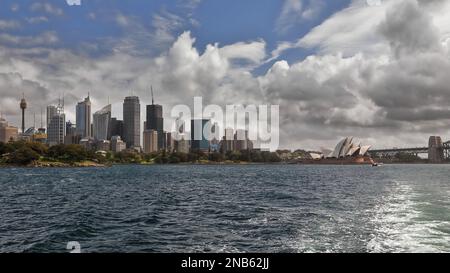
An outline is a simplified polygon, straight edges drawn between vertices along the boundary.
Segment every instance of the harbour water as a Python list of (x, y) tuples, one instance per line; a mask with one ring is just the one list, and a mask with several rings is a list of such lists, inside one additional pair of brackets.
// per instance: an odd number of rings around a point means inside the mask
[(79, 241), (83, 252), (316, 252), (450, 252), (450, 165), (387, 165), (376, 168), (364, 166), (237, 165), (233, 166), (115, 166), (110, 168), (60, 169), (28, 169), (10, 168), (0, 169), (0, 252), (67, 252), (66, 246), (69, 241)]

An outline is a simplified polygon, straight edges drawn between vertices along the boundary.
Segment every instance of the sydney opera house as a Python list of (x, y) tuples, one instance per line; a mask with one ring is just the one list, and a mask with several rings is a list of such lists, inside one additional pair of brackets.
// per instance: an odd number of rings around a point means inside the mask
[(347, 137), (339, 142), (333, 152), (325, 152), (321, 157), (314, 160), (314, 163), (331, 164), (374, 164), (374, 162), (368, 153), (371, 147), (372, 146), (362, 146), (360, 142), (359, 144), (354, 143), (354, 137)]

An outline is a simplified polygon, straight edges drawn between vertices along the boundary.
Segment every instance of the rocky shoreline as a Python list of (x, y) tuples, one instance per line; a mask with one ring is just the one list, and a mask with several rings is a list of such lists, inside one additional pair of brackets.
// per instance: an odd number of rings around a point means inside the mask
[(108, 167), (112, 165), (101, 164), (94, 162), (89, 161), (83, 162), (66, 163), (62, 162), (46, 162), (36, 161), (32, 163), (24, 166), (23, 165), (5, 164), (0, 164), (0, 167), (9, 168), (7, 167), (30, 168), (89, 168), (96, 167), (94, 168), (104, 167)]

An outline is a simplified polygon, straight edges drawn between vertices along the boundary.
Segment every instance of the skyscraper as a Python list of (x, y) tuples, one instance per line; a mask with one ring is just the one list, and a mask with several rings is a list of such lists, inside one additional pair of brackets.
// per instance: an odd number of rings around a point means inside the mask
[(46, 125), (47, 131), (50, 125), (50, 122), (52, 117), (57, 114), (57, 107), (52, 105), (53, 106), (48, 106), (47, 109), (47, 114)]
[(137, 148), (141, 146), (140, 143), (140, 102), (138, 96), (131, 96), (125, 98), (123, 106), (124, 131), (124, 139), (127, 144), (127, 148)]
[(163, 111), (163, 107), (160, 105), (154, 104), (153, 91), (152, 89), (152, 103), (151, 105), (147, 105), (146, 114), (146, 126), (145, 130), (153, 130), (157, 131), (158, 135), (158, 150), (165, 149), (164, 126)]
[(191, 120), (191, 150), (196, 151), (202, 151), (206, 152), (209, 151), (210, 147), (210, 143), (208, 139), (209, 136), (204, 134), (206, 126), (211, 123), (209, 122), (211, 121), (203, 119), (200, 119), (196, 120)]
[(144, 153), (150, 154), (158, 151), (158, 132), (155, 130), (144, 130), (143, 137), (144, 147)]
[(118, 120), (117, 118), (111, 118), (111, 124), (110, 129), (111, 127), (111, 131), (110, 133), (111, 137), (116, 136), (120, 136), (122, 139), (124, 135), (123, 122), (122, 120)]
[(225, 130), (225, 134), (221, 143), (221, 149), (223, 153), (229, 152), (231, 151), (235, 151), (234, 131), (232, 128), (231, 128), (226, 128)]
[(235, 137), (234, 149), (238, 151), (248, 150), (249, 149), (248, 144), (248, 131), (240, 129), (239, 128), (236, 132)]
[(64, 144), (64, 140), (66, 133), (66, 126), (64, 110), (63, 105), (62, 106), (60, 102), (57, 108), (56, 106), (57, 111), (54, 115), (50, 117), (50, 121), (47, 129), (48, 131), (48, 136), (47, 140), (49, 145), (52, 146), (62, 144)]
[(10, 141), (11, 140), (16, 140), (18, 137), (18, 128), (10, 126), (6, 120), (2, 117), (0, 117), (0, 142), (6, 143)]
[(77, 134), (81, 136), (83, 138), (88, 138), (92, 136), (91, 127), (91, 105), (90, 96), (86, 97), (84, 101), (78, 103), (76, 107), (76, 116)]
[(93, 119), (94, 120), (93, 127), (93, 135), (95, 139), (101, 141), (106, 140), (110, 140), (111, 136), (110, 134), (111, 132), (111, 127), (110, 129), (111, 123), (111, 115), (112, 107), (111, 105), (107, 105), (99, 111), (94, 114)]
[(79, 135), (76, 134), (76, 126), (74, 123), (73, 125), (71, 121), (67, 121), (69, 122), (66, 122), (66, 131), (64, 139), (64, 144), (68, 145), (73, 144), (79, 144), (80, 140), (81, 140)]

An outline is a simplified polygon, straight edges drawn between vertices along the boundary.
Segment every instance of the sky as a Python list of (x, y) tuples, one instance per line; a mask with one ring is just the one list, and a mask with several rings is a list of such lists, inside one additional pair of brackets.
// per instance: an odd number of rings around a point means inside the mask
[(28, 100), (27, 123), (32, 126), (34, 112), (39, 126), (41, 109), (58, 102), (58, 97), (64, 95), (67, 120), (75, 120), (75, 105), (90, 93), (94, 113), (110, 101), (113, 105), (113, 115), (121, 119), (123, 97), (130, 95), (139, 95), (142, 106), (151, 103), (150, 86), (154, 87), (156, 103), (163, 104), (168, 121), (171, 107), (178, 104), (192, 104), (193, 96), (202, 96), (205, 104), (265, 104), (280, 105), (280, 148), (317, 150), (321, 148), (333, 148), (342, 137), (353, 136), (363, 143), (377, 148), (426, 146), (430, 135), (440, 135), (445, 141), (450, 138), (450, 0), (247, 0), (243, 1), (207, 0), (40, 0), (33, 1), (0, 0), (0, 110), (5, 118), (16, 127), (20, 124), (19, 102), (23, 92)]

